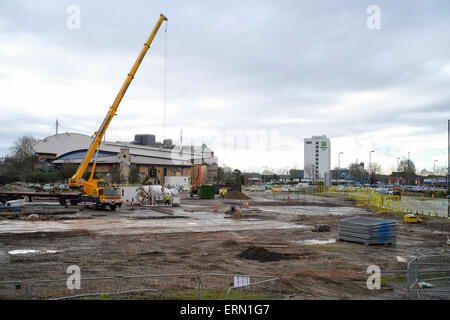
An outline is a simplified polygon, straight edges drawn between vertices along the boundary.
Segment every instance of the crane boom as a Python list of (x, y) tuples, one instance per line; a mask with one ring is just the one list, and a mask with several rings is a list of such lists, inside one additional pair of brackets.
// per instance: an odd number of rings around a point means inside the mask
[(109, 110), (98, 131), (94, 132), (94, 139), (89, 148), (83, 160), (74, 175), (69, 180), (69, 185), (72, 187), (77, 187), (80, 185), (80, 181), (84, 174), (95, 152), (99, 146), (112, 119), (116, 114), (117, 109), (120, 103), (133, 79), (136, 72), (140, 65), (152, 42), (161, 25), (167, 19), (162, 13), (151, 34), (140, 53), (131, 70), (124, 82), (112, 105)]

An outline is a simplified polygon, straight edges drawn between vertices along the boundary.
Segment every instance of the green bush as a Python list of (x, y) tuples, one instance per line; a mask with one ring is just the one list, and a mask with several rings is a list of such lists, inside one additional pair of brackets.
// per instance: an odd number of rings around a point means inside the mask
[(435, 196), (436, 197), (440, 198), (444, 198), (448, 195), (448, 191), (446, 190), (438, 190), (440, 191), (436, 191)]
[(55, 171), (34, 171), (27, 177), (27, 181), (29, 181), (39, 183), (44, 183), (55, 182), (57, 179), (57, 175)]
[(20, 181), (20, 177), (16, 175), (1, 175), (0, 178), (0, 185), (3, 185), (15, 182)]
[(444, 190), (432, 191), (430, 190), (425, 192), (426, 197), (432, 197), (434, 194), (434, 197), (439, 198), (443, 198), (447, 197), (448, 193), (448, 190)]
[(58, 180), (66, 182), (65, 181), (67, 180), (75, 174), (77, 167), (78, 166), (72, 165), (64, 165), (57, 169), (57, 176)]

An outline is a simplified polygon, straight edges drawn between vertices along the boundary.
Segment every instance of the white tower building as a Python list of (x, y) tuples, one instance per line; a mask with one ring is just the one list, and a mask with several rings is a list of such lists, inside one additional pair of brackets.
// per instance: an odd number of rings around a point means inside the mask
[(323, 180), (326, 172), (330, 173), (331, 167), (331, 159), (330, 140), (325, 135), (321, 136), (312, 136), (312, 138), (304, 138), (304, 178), (312, 180)]

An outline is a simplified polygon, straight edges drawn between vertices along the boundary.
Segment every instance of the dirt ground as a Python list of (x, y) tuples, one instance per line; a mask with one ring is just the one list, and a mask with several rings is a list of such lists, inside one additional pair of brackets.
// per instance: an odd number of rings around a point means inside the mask
[[(67, 277), (66, 268), (74, 264), (80, 266), (83, 277), (100, 276), (116, 276), (171, 273), (226, 273), (276, 275), (282, 279), (282, 299), (416, 299), (415, 294), (406, 292), (406, 275), (401, 273), (384, 273), (381, 290), (368, 290), (366, 284), (368, 275), (366, 271), (369, 265), (378, 265), (382, 271), (406, 270), (408, 261), (415, 256), (448, 253), (447, 235), (450, 231), (450, 220), (430, 217), (421, 225), (402, 224), (402, 215), (393, 213), (373, 213), (362, 207), (357, 207), (349, 201), (316, 196), (302, 196), (281, 200), (274, 199), (270, 193), (249, 193), (248, 210), (244, 211), (241, 219), (232, 219), (223, 213), (232, 205), (240, 204), (240, 200), (222, 200), (218, 197), (213, 200), (190, 198), (183, 199), (181, 207), (171, 208), (173, 215), (141, 207), (123, 207), (118, 211), (97, 211), (75, 207), (64, 208), (49, 200), (28, 204), (18, 213), (0, 213), (0, 281), (17, 280), (61, 279)], [(338, 226), (341, 218), (360, 215), (383, 217), (398, 220), (397, 244), (388, 246), (380, 245), (369, 246), (338, 240)], [(315, 224), (326, 224), (330, 226), (330, 232), (313, 232)], [(14, 253), (14, 250), (37, 250), (33, 253)]]

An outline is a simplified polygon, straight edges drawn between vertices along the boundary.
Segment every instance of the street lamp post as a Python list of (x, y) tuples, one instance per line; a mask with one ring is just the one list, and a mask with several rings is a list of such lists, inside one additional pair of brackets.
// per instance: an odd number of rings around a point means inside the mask
[(343, 152), (339, 152), (338, 157), (338, 172), (337, 183), (339, 186), (340, 171), (340, 155), (344, 153)]
[(399, 169), (398, 168), (398, 164), (399, 166), (398, 162), (400, 159), (400, 157), (398, 157), (397, 160), (397, 167), (396, 171), (398, 172), (396, 172), (397, 178), (397, 185), (399, 185), (398, 171)]
[(369, 166), (368, 170), (369, 168), (368, 172), (369, 171), (368, 177), (369, 187), (371, 183), (371, 172), (370, 174), (371, 168), (371, 153), (376, 151), (373, 150), (369, 152)]
[(313, 171), (313, 186), (315, 183), (315, 166), (313, 163), (312, 167)]

